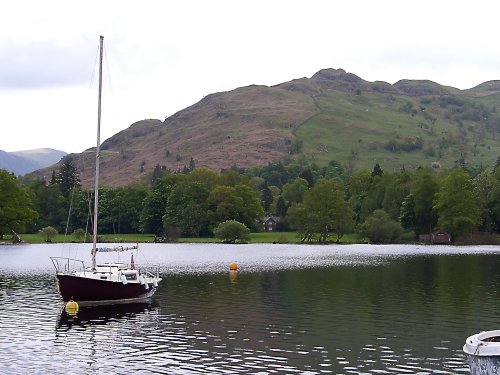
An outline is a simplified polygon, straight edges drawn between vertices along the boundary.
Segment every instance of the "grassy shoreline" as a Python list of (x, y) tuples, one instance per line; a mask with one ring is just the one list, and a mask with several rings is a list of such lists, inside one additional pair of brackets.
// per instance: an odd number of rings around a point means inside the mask
[[(297, 232), (259, 232), (250, 234), (251, 241), (248, 243), (262, 243), (301, 244), (300, 240), (297, 236)], [(105, 234), (99, 236), (102, 242), (129, 243), (153, 243), (155, 236), (152, 234)], [(223, 243), (215, 238), (205, 237), (195, 238), (197, 237), (182, 237), (177, 240), (177, 243)], [(66, 243), (71, 242), (92, 243), (92, 238), (88, 236), (86, 241), (78, 241), (71, 235), (58, 234), (52, 239), (51, 243)], [(36, 233), (34, 234), (21, 234), (20, 237), (26, 243), (34, 244), (41, 243), (47, 243), (42, 235)], [(346, 234), (341, 240), (341, 244), (347, 244), (364, 243), (365, 241), (356, 234)], [(11, 236), (4, 236), (4, 240), (0, 240), (0, 244), (5, 243), (12, 243)]]
[[(291, 244), (303, 244), (297, 236), (297, 232), (257, 232), (250, 234), (250, 244), (264, 243)], [(100, 243), (154, 243), (154, 234), (105, 234), (100, 236)], [(497, 234), (486, 238), (479, 237), (469, 241), (461, 239), (453, 244), (457, 246), (466, 245), (500, 245), (500, 235)], [(222, 241), (212, 237), (183, 237), (172, 243), (222, 243)], [(87, 237), (87, 241), (77, 241), (73, 235), (58, 234), (52, 239), (51, 243), (92, 243), (92, 237)], [(368, 242), (357, 233), (345, 234), (341, 239), (340, 244), (367, 244)], [(21, 234), (20, 236), (24, 243), (33, 244), (40, 244), (47, 243), (42, 235), (37, 233), (33, 234)], [(409, 238), (403, 238), (398, 242), (393, 244), (421, 244), (417, 241)], [(11, 236), (5, 234), (4, 239), (0, 240), (0, 245), (8, 245), (13, 243)], [(333, 236), (329, 244), (335, 244)], [(317, 245), (317, 242), (312, 243)]]

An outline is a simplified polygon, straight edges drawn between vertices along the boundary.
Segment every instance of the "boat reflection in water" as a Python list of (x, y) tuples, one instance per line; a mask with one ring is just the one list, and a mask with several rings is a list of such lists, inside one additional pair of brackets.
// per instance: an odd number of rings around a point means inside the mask
[(158, 304), (145, 302), (143, 303), (117, 304), (113, 305), (104, 305), (86, 306), (80, 307), (76, 313), (68, 313), (64, 305), (58, 319), (56, 329), (59, 330), (69, 330), (74, 327), (84, 328), (93, 325), (104, 325), (110, 322), (115, 322), (125, 318), (133, 318), (138, 315), (153, 310), (157, 307)]

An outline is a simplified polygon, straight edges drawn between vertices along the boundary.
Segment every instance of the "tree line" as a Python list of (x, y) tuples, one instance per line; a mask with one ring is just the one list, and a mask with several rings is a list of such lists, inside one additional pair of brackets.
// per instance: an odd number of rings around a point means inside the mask
[[(176, 173), (158, 168), (150, 178), (150, 184), (135, 184), (123, 187), (102, 187), (99, 191), (99, 233), (153, 233), (167, 241), (174, 240), (179, 236), (200, 237), (213, 236), (220, 224), (228, 221), (240, 223), (252, 231), (263, 231), (263, 217), (272, 217), (277, 223), (276, 230), (297, 232), (302, 242), (339, 242), (346, 233), (359, 233), (371, 243), (397, 242), (404, 238), (412, 239), (440, 228), (449, 232), (454, 239), (471, 237), (479, 233), (497, 235), (500, 227), (500, 157), (495, 166), (488, 168), (469, 168), (461, 163), (451, 170), (421, 168), (411, 171), (384, 172), (378, 163), (372, 170), (363, 169), (348, 173), (336, 160), (323, 167), (303, 161), (282, 161), (259, 167), (243, 169), (235, 168), (219, 172), (195, 167)], [(50, 181), (19, 179), (4, 170), (0, 171), (0, 237), (11, 232), (36, 232), (46, 227), (55, 227), (59, 233), (78, 231), (90, 232), (92, 227), (93, 191), (81, 188), (76, 168), (67, 160), (58, 172), (54, 172)]]

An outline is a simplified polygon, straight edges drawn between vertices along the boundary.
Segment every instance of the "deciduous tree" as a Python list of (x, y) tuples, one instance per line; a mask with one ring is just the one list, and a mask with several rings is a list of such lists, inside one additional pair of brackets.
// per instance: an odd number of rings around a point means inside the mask
[(415, 230), (416, 223), (414, 194), (410, 194), (403, 200), (400, 212), (399, 221), (403, 228), (411, 230)]
[(0, 238), (3, 238), (3, 235), (11, 232), (12, 230), (18, 232), (23, 232), (26, 225), (28, 223), (37, 217), (37, 212), (32, 208), (32, 204), (28, 193), (26, 189), (17, 185), (17, 180), (15, 176), (4, 170), (0, 170)]
[(482, 220), (481, 230), (488, 232), (494, 232), (497, 227), (494, 215), (494, 210), (495, 204), (498, 204), (498, 197), (495, 192), (500, 189), (500, 181), (497, 181), (494, 174), (492, 171), (486, 170), (476, 176), (473, 181), (475, 190), (477, 193), (478, 205), (482, 210), (481, 216), (482, 216), (481, 222)]
[(298, 177), (292, 182), (284, 185), (282, 191), (282, 195), (284, 199), (291, 203), (295, 203), (302, 202), (303, 197), (304, 193), (308, 190), (308, 182), (302, 178)]
[(304, 170), (300, 173), (299, 177), (307, 181), (308, 183), (308, 187), (311, 188), (315, 183), (313, 174), (311, 170), (310, 168)]
[(282, 218), (283, 218), (286, 216), (288, 207), (287, 206), (283, 197), (281, 196), (280, 196), (277, 201), (276, 208), (276, 215)]
[(391, 243), (396, 241), (402, 235), (402, 229), (400, 224), (396, 221), (391, 219), (389, 215), (382, 209), (377, 209), (369, 216), (361, 226), (361, 233), (372, 243)]
[(481, 222), (481, 209), (478, 205), (478, 201), (471, 178), (463, 169), (459, 168), (450, 173), (443, 181), (437, 194), (434, 207), (438, 215), (438, 225), (442, 228), (450, 232), (453, 238), (460, 235), (470, 235), (478, 228)]
[(39, 232), (43, 237), (45, 240), (45, 242), (52, 242), (52, 240), (58, 233), (58, 231), (54, 228), (50, 226), (49, 226), (42, 228)]
[(235, 220), (240, 219), (240, 213), (243, 208), (243, 199), (239, 197), (234, 187), (230, 186), (225, 186), (217, 185), (210, 193), (207, 199), (208, 213), (211, 225), (215, 228), (219, 225), (218, 224), (227, 220)]
[(303, 203), (296, 204), (289, 209), (289, 215), (290, 223), (301, 235), (303, 241), (310, 241), (316, 233), (320, 242), (326, 242), (330, 233), (335, 233), (337, 243), (342, 236), (353, 227), (353, 213), (349, 203), (345, 200), (342, 186), (338, 181), (332, 180), (320, 180), (314, 187), (307, 191), (304, 195)]
[(416, 235), (424, 233), (431, 233), (437, 223), (437, 216), (433, 207), (436, 193), (439, 191), (439, 185), (434, 171), (430, 169), (422, 169), (417, 171), (414, 178), (414, 182), (410, 190), (414, 197), (414, 211), (415, 219), (414, 230)]
[(224, 242), (229, 243), (246, 242), (250, 241), (250, 235), (249, 237), (250, 230), (243, 224), (237, 221), (233, 220), (229, 220), (219, 224), (218, 227), (213, 231), (216, 237)]
[(255, 191), (249, 186), (245, 184), (237, 184), (235, 188), (237, 195), (242, 199), (243, 203), (242, 208), (240, 212), (240, 221), (249, 228), (255, 229), (256, 225), (261, 221), (259, 219), (264, 216), (264, 211), (259, 199)]
[(183, 235), (198, 237), (208, 226), (208, 212), (207, 199), (210, 192), (208, 187), (204, 183), (197, 181), (192, 183), (186, 179), (180, 183), (176, 184), (172, 189), (168, 197), (163, 222), (163, 227), (170, 227), (179, 228)]
[(37, 231), (42, 228), (48, 226), (56, 227), (59, 231), (64, 231), (69, 211), (69, 201), (67, 197), (63, 196), (61, 190), (57, 184), (46, 186), (44, 182), (40, 180), (36, 180), (29, 185), (29, 188), (32, 194), (34, 206), (39, 215), (38, 218), (31, 229)]
[(157, 179), (151, 190), (144, 199), (140, 219), (140, 230), (144, 233), (153, 233), (158, 235), (162, 232), (164, 227), (163, 222), (163, 217), (165, 213), (169, 196), (174, 187), (186, 179), (186, 175), (180, 174), (168, 174)]
[(313, 223), (308, 220), (309, 215), (306, 206), (302, 203), (296, 203), (291, 206), (288, 211), (288, 217), (289, 223), (291, 228), (297, 230), (297, 233), (300, 238), (301, 242), (311, 242), (313, 237), (314, 232), (313, 227)]

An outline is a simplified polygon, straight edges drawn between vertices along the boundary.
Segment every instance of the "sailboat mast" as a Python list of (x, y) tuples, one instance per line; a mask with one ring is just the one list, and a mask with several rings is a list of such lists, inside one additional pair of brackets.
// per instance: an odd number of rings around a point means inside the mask
[(99, 71), (99, 80), (98, 103), (98, 110), (97, 133), (97, 141), (95, 157), (95, 181), (94, 204), (93, 236), (92, 261), (92, 269), (96, 269), (97, 235), (97, 227), (98, 205), (99, 174), (100, 146), (100, 136), (101, 114), (101, 106), (102, 84), (103, 43), (104, 37), (100, 35), (100, 42)]

